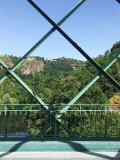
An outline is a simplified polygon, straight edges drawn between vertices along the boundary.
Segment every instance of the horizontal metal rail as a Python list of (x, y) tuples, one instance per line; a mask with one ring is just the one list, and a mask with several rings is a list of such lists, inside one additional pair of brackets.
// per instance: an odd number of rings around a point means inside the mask
[[(52, 117), (50, 113), (46, 110), (43, 110), (42, 106), (37, 104), (17, 104), (13, 105), (7, 104), (0, 104), (0, 138), (9, 137), (22, 137), (26, 138), (30, 137), (72, 137), (69, 134), (62, 126), (58, 125), (57, 120)], [(60, 122), (66, 124), (66, 125), (73, 133), (74, 137), (120, 137), (120, 105), (110, 104), (77, 104), (72, 106), (74, 110), (69, 110), (60, 117)], [(51, 112), (55, 115), (57, 115), (60, 111), (60, 109), (51, 108), (50, 112)], [(51, 106), (61, 106), (58, 104), (53, 104), (55, 105), (48, 104)], [(41, 133), (43, 129), (47, 129), (45, 133)], [(48, 124), (47, 122), (49, 122), (49, 127), (47, 126)], [(28, 107), (29, 108), (25, 109), (27, 105)], [(66, 104), (62, 104), (61, 107), (64, 105)]]
[[(70, 106), (120, 106), (120, 104), (73, 104)], [(44, 106), (41, 104), (0, 104), (0, 106)], [(45, 104), (45, 106), (64, 106), (68, 105), (69, 107), (69, 104)]]

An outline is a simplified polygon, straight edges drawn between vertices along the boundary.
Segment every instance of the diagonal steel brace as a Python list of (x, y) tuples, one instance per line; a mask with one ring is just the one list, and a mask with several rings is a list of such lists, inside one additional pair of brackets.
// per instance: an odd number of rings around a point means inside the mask
[[(71, 106), (72, 105), (87, 91), (100, 77), (101, 73), (100, 72), (89, 82), (88, 83), (74, 98), (67, 104), (68, 105), (64, 107), (60, 112), (61, 113), (65, 113)], [(114, 56), (110, 62), (102, 69), (105, 71), (107, 71), (120, 57), (120, 52), (115, 56)]]
[(61, 28), (49, 17), (48, 16), (48, 15), (41, 10), (32, 0), (26, 0), (43, 16), (51, 25), (52, 25), (57, 29), (55, 30), (59, 30), (57, 31), (62, 34), (64, 38), (68, 40), (70, 43), (71, 44), (84, 56), (87, 60), (91, 62), (92, 65), (96, 68), (97, 68), (97, 70), (101, 72), (112, 84), (115, 84), (113, 85), (117, 87), (116, 88), (120, 89), (120, 85), (106, 72), (91, 58), (86, 54), (80, 46), (78, 46), (78, 44), (73, 41)]
[(0, 63), (7, 71), (8, 73), (9, 71), (9, 75), (10, 74), (19, 82), (17, 83), (21, 83), (19, 84), (24, 87), (41, 105), (42, 103), (42, 105), (51, 115), (56, 121), (56, 122), (62, 126), (70, 135), (74, 135), (73, 134), (67, 126), (56, 118), (56, 116), (50, 111), (49, 110), (48, 106), (34, 93), (33, 92), (19, 77), (20, 76), (17, 76), (14, 72), (10, 70), (8, 66), (2, 61), (0, 59)]
[[(48, 110), (47, 104), (46, 106), (45, 103), (34, 93), (33, 92), (18, 76), (13, 72), (17, 67), (23, 63), (28, 56), (30, 56), (31, 53), (41, 44), (57, 29), (54, 27), (46, 34), (31, 48), (17, 63), (10, 69), (8, 67), (5, 63), (1, 61), (2, 62), (0, 62), (3, 67), (7, 70), (7, 73), (0, 79), (0, 83), (4, 81), (10, 74), (26, 89), (34, 98)], [(86, 0), (80, 0), (68, 13), (68, 14), (61, 19), (57, 24), (59, 26), (74, 13)], [(67, 129), (65, 125), (62, 122), (62, 126), (68, 130), (69, 132), (70, 133), (69, 129)], [(61, 123), (60, 121), (59, 123)]]
[[(118, 83), (106, 72), (105, 72), (107, 69), (107, 67), (106, 67), (103, 69), (93, 60), (82, 50), (83, 49), (79, 47), (67, 34), (54, 23), (54, 21), (53, 21), (39, 8), (33, 1), (29, 0), (27, 1), (40, 13), (42, 13), (40, 14), (44, 16), (43, 17), (47, 19), (55, 28), (56, 26), (56, 28), (69, 42), (81, 53), (83, 53), (81, 54), (95, 66), (93, 67), (96, 67), (100, 73), (96, 76), (95, 77), (92, 81), (91, 85), (99, 78), (99, 74), (101, 74), (101, 73), (106, 77), (107, 77), (109, 81), (111, 81), (119, 90), (120, 88), (120, 87)], [(66, 106), (62, 111), (61, 109), (61, 114), (64, 110), (65, 113), (66, 111), (70, 106)], [(77, 95), (77, 98), (76, 97), (72, 101), (72, 104), (74, 100), (75, 101), (75, 99), (76, 98), (76, 100), (80, 95), (81, 93), (81, 91), (79, 95)], [(86, 88), (87, 91), (88, 87), (88, 85)], [(85, 88), (84, 91), (82, 92), (85, 92)], [(71, 103), (70, 101), (69, 105)]]
[(23, 82), (19, 76), (17, 76), (15, 72), (11, 71), (7, 65), (1, 60), (0, 59), (0, 64), (6, 69), (7, 73), (11, 74), (17, 81), (20, 85), (24, 87), (25, 90), (27, 90), (27, 92), (31, 94), (40, 104), (44, 105), (44, 106), (47, 110), (48, 108), (44, 102), (30, 89), (25, 83), (26, 82)]
[[(51, 30), (50, 28), (50, 31), (47, 32), (34, 46), (20, 59), (11, 69), (11, 71), (13, 71), (25, 61), (27, 57), (29, 57), (32, 53), (36, 49), (51, 35), (56, 29), (54, 26)], [(87, 0), (80, 0), (66, 15), (56, 24), (59, 26), (65, 22), (65, 20), (67, 20), (80, 6)], [(0, 83), (4, 81), (8, 76), (10, 73), (8, 72), (0, 79)]]
[[(8, 75), (8, 73), (10, 73), (11, 74), (10, 72), (7, 72), (7, 75)], [(57, 29), (55, 27), (52, 28)], [(28, 58), (26, 57), (26, 58)], [(17, 65), (16, 66), (17, 66)], [(14, 68), (14, 67), (13, 67)], [(17, 68), (17, 67), (16, 67)]]
[[(61, 109), (58, 115), (59, 120), (62, 116), (62, 114), (63, 114), (68, 111), (71, 106), (86, 92), (100, 77), (101, 73), (99, 72), (85, 87), (69, 102), (62, 110)], [(113, 59), (109, 61), (111, 62), (107, 62), (109, 63), (102, 69), (105, 71), (107, 71), (120, 57), (120, 51), (117, 55), (112, 58)]]

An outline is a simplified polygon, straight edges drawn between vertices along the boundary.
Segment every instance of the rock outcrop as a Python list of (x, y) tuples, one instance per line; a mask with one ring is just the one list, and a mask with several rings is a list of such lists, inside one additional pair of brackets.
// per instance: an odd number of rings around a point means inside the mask
[(37, 60), (36, 58), (32, 57), (30, 58), (28, 58), (21, 66), (21, 70), (22, 74), (28, 75), (29, 74), (36, 74), (34, 73), (39, 72), (43, 71), (44, 66), (44, 62), (41, 60)]

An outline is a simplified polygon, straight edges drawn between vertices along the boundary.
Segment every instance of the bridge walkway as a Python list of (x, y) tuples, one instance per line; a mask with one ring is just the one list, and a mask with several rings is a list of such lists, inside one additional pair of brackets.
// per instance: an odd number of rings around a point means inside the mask
[(10, 159), (14, 160), (15, 159), (19, 160), (20, 159), (55, 159), (61, 159), (59, 160), (66, 159), (71, 159), (75, 160), (80, 159), (96, 159), (100, 160), (105, 159), (120, 159), (120, 139), (116, 138), (111, 139), (101, 139), (97, 140), (92, 138), (91, 140), (84, 139), (67, 138), (65, 139), (50, 138), (28, 139), (18, 140), (20, 139), (12, 139), (6, 138), (8, 139), (2, 139), (0, 142), (0, 160)]

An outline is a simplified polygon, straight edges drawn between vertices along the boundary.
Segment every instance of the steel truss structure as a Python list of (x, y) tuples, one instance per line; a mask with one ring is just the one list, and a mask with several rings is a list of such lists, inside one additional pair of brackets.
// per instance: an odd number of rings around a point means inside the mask
[[(111, 59), (111, 61), (103, 68), (100, 67), (84, 50), (68, 35), (60, 28), (60, 25), (63, 23), (77, 10), (86, 0), (80, 0), (68, 13), (68, 14), (63, 17), (57, 24), (42, 10), (36, 5), (34, 1), (30, 0), (27, 0), (29, 4), (35, 8), (53, 27), (50, 31), (45, 34), (32, 48), (18, 61), (14, 66), (10, 68), (1, 60), (0, 59), (0, 63), (6, 71), (5, 75), (3, 75), (0, 79), (0, 83), (1, 83), (10, 75), (12, 75), (18, 82), (30, 95), (37, 100), (39, 104), (43, 106), (44, 110), (45, 108), (53, 118), (54, 120), (50, 123), (53, 123), (53, 127), (54, 125), (55, 120), (57, 124), (62, 126), (71, 136), (73, 135), (72, 131), (61, 121), (61, 116), (70, 109), (70, 108), (86, 91), (99, 79), (101, 75), (104, 75), (116, 88), (120, 90), (120, 85), (106, 72), (120, 57), (120, 53), (117, 53), (117, 55)], [(87, 84), (63, 109), (58, 112), (60, 113), (54, 114), (50, 109), (49, 111), (49, 106), (37, 95), (36, 95), (28, 85), (14, 72), (16, 68), (18, 68), (26, 59), (26, 58), (30, 56), (34, 50), (38, 48), (50, 35), (56, 31), (57, 30), (76, 50), (77, 50), (98, 70), (98, 74)], [(51, 125), (48, 121), (47, 127), (44, 128), (40, 134), (41, 134), (45, 133), (50, 127)]]

